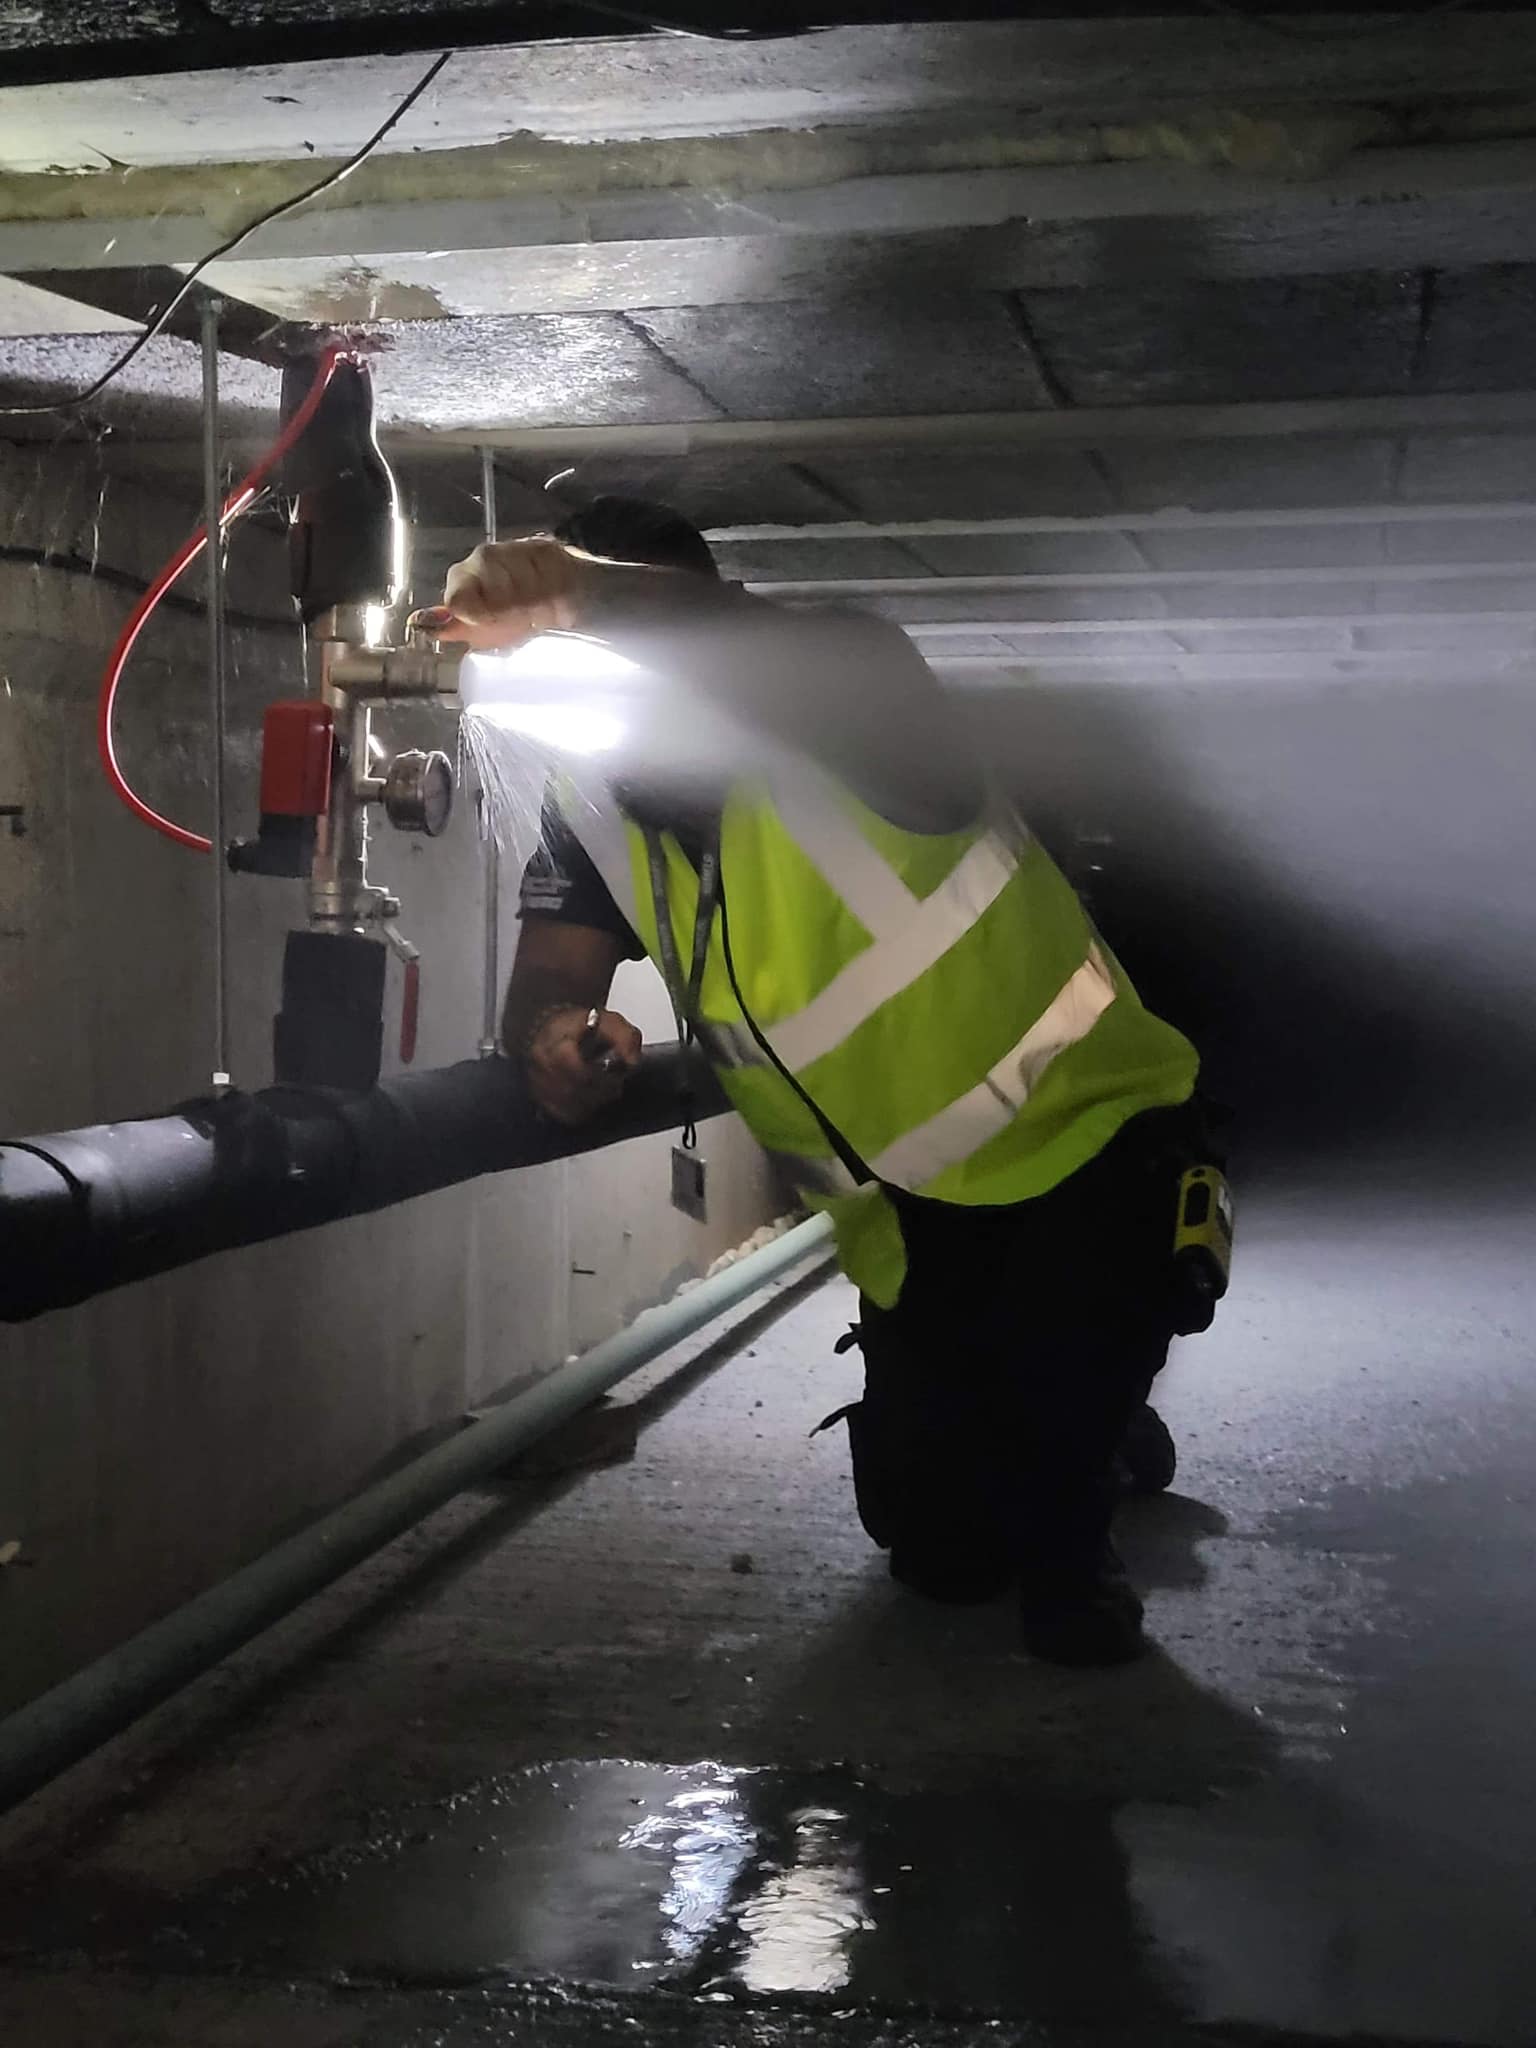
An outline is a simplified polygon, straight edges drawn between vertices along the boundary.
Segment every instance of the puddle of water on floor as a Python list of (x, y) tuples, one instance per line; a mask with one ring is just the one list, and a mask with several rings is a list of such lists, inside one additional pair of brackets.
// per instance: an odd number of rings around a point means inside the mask
[(1187, 2006), (1181, 1972), (1141, 1930), (1114, 1807), (1044, 1802), (1022, 1795), (931, 1790), (884, 1791), (845, 1771), (802, 1775), (700, 1764), (680, 1768), (606, 1760), (549, 1766), (511, 1778), (421, 1817), (413, 1830), (338, 1851), (233, 1892), (182, 1923), (198, 1954), (285, 1973), (419, 1984), (538, 1977), (631, 1988), (654, 1982), (699, 1992), (848, 1994), (898, 2005), (1110, 2017)]
[(632, 1991), (660, 1984), (704, 1999), (810, 1993), (844, 2004), (1089, 2024), (1157, 2019), (1235, 2020), (1316, 2034), (1523, 2045), (1536, 1998), (1536, 1958), (1524, 1896), (1507, 1863), (1346, 1810), (1320, 1780), (1270, 1779), (1193, 1806), (1048, 1798), (998, 1772), (965, 1788), (876, 1784), (846, 1768), (804, 1773), (607, 1760), (544, 1765), (403, 1818), (400, 1827), (186, 1902), (133, 1891), (93, 1899), (76, 1889), (9, 1916), (0, 1951), (69, 1954), (172, 1971), (246, 1970), (293, 1980), (454, 1986), (535, 1980)]

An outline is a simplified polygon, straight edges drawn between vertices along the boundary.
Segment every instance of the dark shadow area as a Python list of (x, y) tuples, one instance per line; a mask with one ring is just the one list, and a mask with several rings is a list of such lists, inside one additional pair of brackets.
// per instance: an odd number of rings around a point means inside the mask
[(1536, 1125), (1529, 1075), (1536, 1055), (1536, 1014), (1530, 1007), (1529, 810), (1509, 774), (1514, 751), (1530, 747), (1529, 714), (1516, 687), (1432, 692), (1405, 686), (1404, 696), (1279, 699), (1252, 691), (1219, 706), (1196, 690), (975, 693), (969, 702), (989, 749), (1032, 824), (1073, 877), (1148, 1003), (1185, 1029), (1202, 1048), (1208, 1089), (1240, 1114), (1240, 1153), (1259, 1166), (1308, 1162), (1342, 1178), (1402, 1155), (1475, 1161), (1486, 1192), (1525, 1170)]
[(1197, 1546), (1229, 1532), (1228, 1518), (1213, 1506), (1174, 1492), (1130, 1498), (1117, 1510), (1114, 1539), (1135, 1585), (1142, 1590), (1199, 1589), (1210, 1575)]

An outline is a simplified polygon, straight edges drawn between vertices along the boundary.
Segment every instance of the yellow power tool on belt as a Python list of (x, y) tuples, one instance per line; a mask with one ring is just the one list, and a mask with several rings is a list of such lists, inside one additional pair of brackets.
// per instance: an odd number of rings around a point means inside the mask
[(1234, 1232), (1234, 1208), (1228, 1184), (1220, 1167), (1207, 1163), (1188, 1168), (1180, 1178), (1173, 1246), (1175, 1281), (1175, 1331), (1181, 1335), (1197, 1334), (1211, 1327), (1216, 1307), (1229, 1285)]

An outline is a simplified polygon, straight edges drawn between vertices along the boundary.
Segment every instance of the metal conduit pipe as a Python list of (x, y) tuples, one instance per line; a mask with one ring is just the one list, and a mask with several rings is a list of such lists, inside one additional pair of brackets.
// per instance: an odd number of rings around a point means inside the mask
[(342, 1506), (0, 1722), (0, 1811), (19, 1801), (470, 1485), (503, 1467), (512, 1457), (684, 1338), (806, 1260), (829, 1256), (832, 1236), (826, 1217), (816, 1217), (737, 1261), (683, 1296), (642, 1313), (629, 1327)]
[(373, 1211), (479, 1176), (565, 1157), (720, 1113), (729, 1104), (703, 1057), (671, 1045), (649, 1049), (617, 1108), (577, 1130), (544, 1119), (530, 1098), (519, 1065), (500, 1056), (388, 1079), (364, 1094), (287, 1087), (201, 1098), (164, 1115), (0, 1143), (0, 1321), (20, 1321), (209, 1255)]

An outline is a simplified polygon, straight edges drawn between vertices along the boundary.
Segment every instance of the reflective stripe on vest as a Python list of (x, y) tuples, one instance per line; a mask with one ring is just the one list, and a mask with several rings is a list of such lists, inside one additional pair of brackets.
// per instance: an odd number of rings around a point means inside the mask
[[(1115, 997), (1115, 984), (1097, 943), (1049, 1007), (978, 1085), (867, 1161), (877, 1180), (915, 1192), (947, 1169), (971, 1157), (1014, 1120), (1054, 1058), (1086, 1036)], [(798, 1172), (797, 1185), (824, 1195), (852, 1194), (858, 1184), (835, 1157), (780, 1153)], [(775, 1027), (770, 1043), (783, 1059), (783, 1027)], [(737, 1056), (717, 1063), (739, 1067), (752, 1062)], [(763, 1064), (763, 1054), (748, 1038), (752, 1053)]]
[[(1017, 854), (990, 831), (971, 847), (952, 872), (926, 899), (914, 896), (866, 841), (859, 838), (859, 859), (849, 865), (865, 871), (877, 865), (900, 891), (900, 911), (876, 930), (868, 916), (857, 913), (876, 943), (858, 955), (800, 1012), (776, 1022), (771, 1037), (775, 1052), (794, 1071), (832, 1051), (871, 1011), (929, 971), (997, 898), (1017, 874)], [(797, 832), (797, 837), (834, 889), (841, 890), (816, 841)], [(843, 898), (858, 912), (858, 899), (850, 894)]]
[(1017, 1116), (1054, 1059), (1086, 1036), (1116, 996), (1115, 985), (1097, 943), (1081, 967), (1073, 974), (1050, 1005), (978, 1085), (880, 1153), (870, 1164), (880, 1179), (913, 1190), (978, 1151)]

